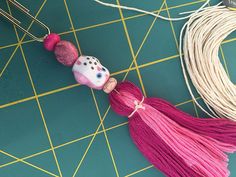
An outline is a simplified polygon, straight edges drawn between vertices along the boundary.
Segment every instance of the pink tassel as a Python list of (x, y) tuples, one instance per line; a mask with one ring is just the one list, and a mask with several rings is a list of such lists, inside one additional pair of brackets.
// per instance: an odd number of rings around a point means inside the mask
[(182, 126), (195, 132), (199, 134), (208, 136), (212, 138), (221, 142), (231, 144), (236, 146), (236, 123), (227, 119), (223, 119), (201, 118), (192, 117), (192, 116), (178, 109), (165, 100), (158, 98), (146, 98), (145, 102), (161, 112)]
[(227, 168), (228, 162), (228, 156), (224, 153), (233, 153), (236, 149), (236, 123), (223, 119), (205, 119), (195, 118), (180, 111), (167, 102), (156, 98), (144, 98), (138, 87), (129, 82), (124, 82), (117, 85), (116, 89), (110, 93), (109, 98), (112, 107), (115, 112), (121, 115), (129, 117), (129, 125), (131, 137), (139, 149), (144, 155), (154, 166), (162, 171), (166, 176), (175, 177), (185, 176), (198, 177), (226, 177), (230, 174)]

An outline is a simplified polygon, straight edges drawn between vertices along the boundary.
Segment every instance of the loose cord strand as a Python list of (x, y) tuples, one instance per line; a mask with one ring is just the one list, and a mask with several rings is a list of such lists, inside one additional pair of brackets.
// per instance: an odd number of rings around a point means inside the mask
[[(181, 15), (190, 14), (186, 16), (177, 18), (169, 18), (150, 12), (136, 8), (108, 3), (103, 2), (99, 0), (93, 0), (102, 5), (115, 8), (119, 8), (143, 13), (169, 21), (177, 21), (190, 18), (189, 19), (182, 28), (180, 33), (179, 46), (179, 50), (181, 65), (185, 81), (190, 94), (193, 100), (200, 109), (208, 115), (212, 117), (224, 117), (236, 121), (236, 87), (230, 80), (222, 64), (221, 63), (218, 55), (221, 43), (226, 37), (236, 29), (236, 11), (232, 11), (224, 6), (221, 6), (222, 2), (221, 2), (214, 6), (206, 7), (211, 0), (207, 0), (198, 10), (180, 13)], [(198, 102), (193, 93), (189, 78), (199, 94), (202, 98), (210, 112), (204, 109)]]
[[(182, 20), (187, 19), (191, 16), (191, 14), (187, 16), (175, 18), (170, 18), (159, 15), (155, 13), (151, 12), (136, 8), (132, 7), (125, 6), (109, 3), (102, 2), (101, 0), (93, 0), (96, 2), (104, 6), (115, 8), (129, 10), (129, 11), (133, 11), (142, 13), (147, 14), (152, 16), (157, 17), (164, 20), (171, 21), (178, 21)], [(211, 0), (207, 0), (200, 8), (193, 12), (198, 12), (205, 8), (206, 7), (210, 1)]]

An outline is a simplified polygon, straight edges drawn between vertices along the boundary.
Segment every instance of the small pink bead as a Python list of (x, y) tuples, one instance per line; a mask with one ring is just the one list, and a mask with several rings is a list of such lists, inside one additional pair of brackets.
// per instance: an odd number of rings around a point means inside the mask
[(45, 39), (44, 40), (44, 45), (45, 49), (49, 51), (53, 51), (55, 47), (55, 46), (60, 40), (60, 36), (54, 33), (50, 33), (52, 34), (47, 35)]
[(61, 41), (57, 43), (55, 47), (54, 52), (56, 57), (59, 62), (66, 66), (71, 66), (75, 63), (78, 58), (78, 51), (74, 45), (70, 42), (66, 41)]

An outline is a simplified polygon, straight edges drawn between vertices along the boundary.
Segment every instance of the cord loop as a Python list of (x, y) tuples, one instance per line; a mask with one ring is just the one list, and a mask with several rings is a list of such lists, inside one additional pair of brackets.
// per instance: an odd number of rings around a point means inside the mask
[(139, 109), (141, 109), (145, 110), (145, 106), (144, 108), (143, 103), (145, 98), (143, 97), (141, 101), (139, 103), (136, 99), (134, 102), (135, 108), (133, 112), (128, 116), (128, 118), (132, 117)]

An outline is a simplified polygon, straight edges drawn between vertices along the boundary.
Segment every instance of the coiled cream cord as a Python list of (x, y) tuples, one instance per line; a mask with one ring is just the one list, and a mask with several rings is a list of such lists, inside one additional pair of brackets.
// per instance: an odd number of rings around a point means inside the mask
[[(186, 17), (172, 18), (164, 17), (151, 12), (131, 7), (124, 6), (107, 3), (105, 3), (99, 0), (93, 0), (96, 2), (105, 6), (130, 10), (145, 13), (165, 20), (174, 21), (182, 20), (188, 18), (190, 20), (186, 22), (181, 30), (179, 44), (179, 51), (184, 78), (191, 96), (198, 107), (207, 114), (212, 117), (224, 117), (236, 121), (236, 87), (230, 80), (220, 61), (218, 54), (222, 41), (232, 32), (236, 29), (236, 11), (230, 10), (224, 6), (220, 6), (222, 3), (209, 7), (204, 7), (210, 2), (208, 0), (198, 9), (194, 11), (180, 13), (185, 14), (192, 13)], [(194, 95), (188, 77), (188, 73), (191, 80), (197, 91), (204, 101), (210, 112), (206, 110), (199, 104)]]
[[(233, 11), (223, 6), (215, 6), (207, 8), (202, 11), (197, 13), (193, 13), (190, 18), (181, 31), (180, 40), (180, 48), (181, 60), (184, 76), (190, 93), (193, 99), (202, 110), (213, 117), (225, 117), (236, 121), (236, 87), (230, 80), (224, 68), (221, 63), (218, 55), (221, 43), (226, 37), (236, 29), (236, 11)], [(211, 114), (209, 113), (200, 106), (194, 96), (188, 80), (186, 70), (187, 70), (193, 84), (211, 112)], [(183, 51), (184, 57), (182, 57), (182, 37), (185, 29), (185, 35), (183, 39)]]

